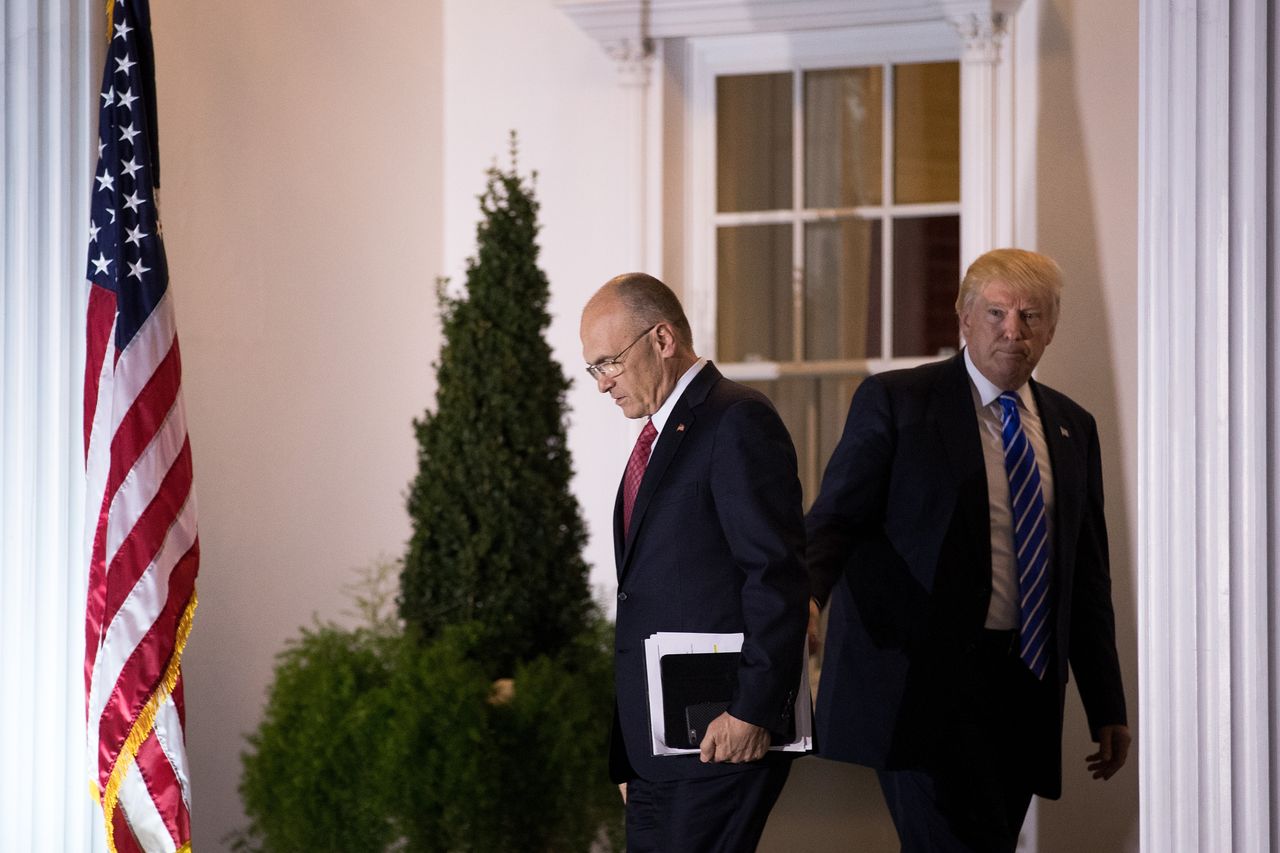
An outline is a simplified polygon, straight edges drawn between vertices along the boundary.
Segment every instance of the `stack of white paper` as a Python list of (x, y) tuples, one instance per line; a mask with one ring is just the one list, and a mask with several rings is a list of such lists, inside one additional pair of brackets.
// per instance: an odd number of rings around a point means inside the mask
[[(646, 666), (653, 755), (697, 754), (700, 750), (670, 747), (666, 745), (660, 661), (662, 656), (671, 654), (726, 653), (741, 652), (743, 633), (714, 633), (658, 632), (645, 641)], [(796, 739), (788, 744), (770, 747), (779, 751), (804, 752), (812, 750), (812, 716), (807, 641), (804, 643), (801, 678), (794, 709)]]

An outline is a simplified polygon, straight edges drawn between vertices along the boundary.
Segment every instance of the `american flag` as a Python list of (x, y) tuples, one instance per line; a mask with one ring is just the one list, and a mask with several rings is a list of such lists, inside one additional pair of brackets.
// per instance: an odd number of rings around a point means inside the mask
[(183, 695), (180, 662), (196, 605), (195, 584), (199, 554), (190, 447), (181, 393), (180, 358), (157, 205), (159, 183), (153, 57), (147, 0), (116, 0), (108, 11), (108, 47), (100, 98), (98, 161), (92, 194), (89, 245), (85, 419), (88, 581), (86, 623), (87, 743), (93, 796), (100, 807), (110, 849), (122, 853), (190, 850), (190, 785), (185, 749)]

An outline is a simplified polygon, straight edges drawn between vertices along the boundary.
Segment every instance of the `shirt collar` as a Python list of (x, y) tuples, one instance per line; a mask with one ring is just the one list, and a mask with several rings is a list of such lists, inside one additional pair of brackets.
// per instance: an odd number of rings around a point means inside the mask
[[(999, 397), (1003, 390), (987, 379), (975, 365), (966, 346), (963, 351), (966, 368), (983, 407), (990, 406)], [(1014, 391), (1018, 396), (1024, 410), (1035, 411), (1033, 395), (1028, 381)]]
[(706, 364), (707, 360), (700, 357), (681, 377), (658, 411), (649, 418), (660, 435), (676, 403), (687, 387)]

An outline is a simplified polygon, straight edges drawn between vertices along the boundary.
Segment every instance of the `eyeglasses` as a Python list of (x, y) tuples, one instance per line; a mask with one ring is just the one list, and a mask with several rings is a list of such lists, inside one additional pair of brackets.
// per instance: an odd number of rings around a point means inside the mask
[(587, 365), (585, 369), (592, 378), (597, 381), (604, 378), (614, 378), (623, 372), (624, 368), (622, 360), (626, 353), (660, 324), (655, 324), (643, 332), (615, 356), (601, 360), (595, 364)]

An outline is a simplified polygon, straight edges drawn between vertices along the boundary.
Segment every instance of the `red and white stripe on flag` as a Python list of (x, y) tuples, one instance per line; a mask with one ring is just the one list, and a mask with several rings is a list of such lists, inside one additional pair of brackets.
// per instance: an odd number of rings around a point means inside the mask
[(181, 362), (156, 199), (159, 184), (149, 12), (146, 0), (114, 0), (109, 17), (109, 44), (101, 94), (97, 170), (91, 208), (85, 388), (86, 526), (88, 569), (85, 659), (87, 740), (93, 796), (101, 809), (110, 849), (122, 853), (174, 853), (190, 849), (190, 785), (186, 759), (181, 661), (196, 605), (195, 584), (199, 555), (191, 455), (181, 391)]

